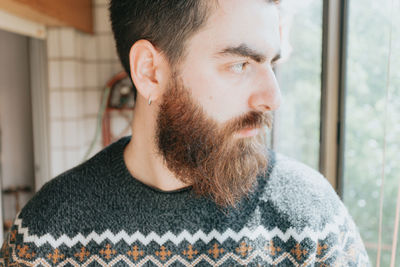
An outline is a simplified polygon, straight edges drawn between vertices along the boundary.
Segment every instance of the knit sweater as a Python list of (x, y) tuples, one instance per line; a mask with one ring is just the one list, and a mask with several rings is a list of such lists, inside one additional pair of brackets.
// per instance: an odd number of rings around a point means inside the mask
[(4, 242), (0, 255), (2, 266), (370, 266), (369, 261), (357, 229), (347, 210), (325, 178), (307, 166), (269, 150), (269, 166), (266, 174), (258, 177), (256, 189), (246, 198), (242, 199), (237, 208), (223, 211), (209, 198), (195, 196), (191, 187), (167, 192), (151, 187), (132, 177), (124, 162), (123, 152), (131, 137), (125, 137), (104, 149), (87, 161), (47, 182), (24, 207), (16, 217), (13, 225)]

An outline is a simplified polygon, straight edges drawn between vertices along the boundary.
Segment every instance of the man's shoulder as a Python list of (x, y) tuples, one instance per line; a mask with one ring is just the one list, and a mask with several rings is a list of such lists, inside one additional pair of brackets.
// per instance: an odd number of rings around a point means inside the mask
[(266, 185), (260, 200), (261, 216), (264, 220), (263, 222), (275, 239), (289, 247), (287, 251), (294, 253), (294, 248), (306, 248), (314, 253), (316, 262), (331, 266), (370, 266), (366, 252), (357, 228), (347, 209), (325, 177), (312, 168), (298, 161), (283, 155), (273, 152), (272, 160)]
[(321, 192), (324, 191), (325, 193), (329, 192), (334, 193), (334, 189), (333, 188), (328, 181), (320, 172), (306, 164), (299, 161), (293, 158), (287, 156), (280, 153), (275, 153), (273, 167), (271, 171), (269, 186), (276, 186), (280, 188), (284, 188), (287, 190), (296, 190), (301, 187), (303, 193), (312, 193), (317, 194), (322, 196)]
[(77, 213), (81, 206), (86, 205), (91, 197), (90, 188), (91, 181), (95, 182), (95, 175), (90, 173), (90, 163), (86, 162), (60, 174), (43, 185), (20, 211), (16, 218), (15, 223), (22, 222), (21, 227), (29, 227), (30, 231), (40, 234), (45, 234), (50, 229), (61, 226), (61, 227), (68, 226), (67, 218), (71, 218), (73, 213)]
[(274, 166), (270, 172), (269, 176), (262, 199), (266, 203), (271, 206), (288, 221), (290, 225), (299, 228), (312, 225), (317, 228), (322, 227), (339, 216), (341, 212), (346, 212), (342, 202), (333, 188), (324, 176), (319, 172), (303, 163), (279, 153), (274, 153)]
[[(63, 242), (68, 239), (71, 244), (70, 236), (76, 236), (76, 232), (86, 228), (87, 214), (83, 211), (90, 209), (93, 196), (93, 187), (97, 186), (95, 169), (98, 155), (81, 164), (58, 175), (43, 185), (20, 211), (17, 215), (4, 243), (0, 255), (0, 264), (11, 265), (19, 257), (19, 263), (23, 266), (36, 266), (40, 260), (39, 258), (44, 258)], [(33, 265), (31, 260), (38, 258)]]
[(30, 202), (40, 202), (44, 199), (51, 200), (52, 203), (60, 204), (60, 201), (71, 204), (72, 199), (80, 199), (83, 197), (89, 197), (88, 194), (94, 191), (98, 192), (103, 191), (112, 182), (113, 178), (120, 174), (116, 172), (126, 165), (120, 161), (124, 159), (121, 154), (121, 148), (130, 140), (127, 138), (122, 138), (116, 142), (102, 149), (89, 159), (70, 169), (59, 174), (44, 184), (31, 200)]
[(50, 198), (54, 201), (64, 200), (66, 198), (85, 192), (101, 180), (98, 179), (105, 176), (107, 170), (99, 158), (104, 151), (101, 151), (90, 159), (80, 164), (57, 175), (53, 178), (45, 183), (38, 191), (31, 200), (32, 201), (36, 202), (44, 198)]
[[(116, 174), (110, 169), (113, 162), (112, 146), (104, 149), (99, 152), (91, 158), (75, 167), (60, 174), (44, 184), (36, 194), (30, 199), (17, 216), (16, 222), (21, 221), (25, 226), (29, 226), (30, 231), (40, 234), (44, 234), (51, 229), (55, 231), (67, 231), (63, 228), (79, 227), (78, 221), (87, 221), (90, 215), (95, 216), (103, 203), (107, 199), (105, 196), (114, 185), (113, 180)], [(78, 225), (72, 225), (73, 222)]]

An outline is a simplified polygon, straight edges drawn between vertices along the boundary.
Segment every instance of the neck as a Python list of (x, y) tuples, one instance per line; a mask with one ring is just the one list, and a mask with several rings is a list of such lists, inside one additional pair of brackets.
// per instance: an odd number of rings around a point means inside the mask
[(149, 106), (138, 101), (135, 110), (132, 123), (132, 137), (124, 152), (124, 157), (125, 163), (131, 175), (145, 184), (163, 191), (171, 191), (190, 186), (180, 181), (166, 166), (162, 157), (158, 152), (155, 140), (155, 134), (157, 113), (154, 106)]

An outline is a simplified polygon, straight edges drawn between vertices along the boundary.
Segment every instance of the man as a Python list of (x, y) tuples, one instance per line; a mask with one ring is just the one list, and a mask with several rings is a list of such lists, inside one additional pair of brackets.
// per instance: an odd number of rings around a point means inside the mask
[(279, 5), (276, 1), (256, 0), (146, 0), (111, 0), (110, 7), (112, 26), (121, 62), (135, 85), (137, 94), (131, 137), (124, 138), (106, 148), (88, 161), (48, 182), (20, 212), (1, 252), (6, 264), (41, 265), (168, 266), (369, 266), (368, 258), (357, 230), (347, 211), (331, 187), (321, 175), (305, 166), (266, 149), (265, 127), (271, 127), (271, 113), (280, 106), (280, 92), (273, 70), (273, 65), (280, 57)]

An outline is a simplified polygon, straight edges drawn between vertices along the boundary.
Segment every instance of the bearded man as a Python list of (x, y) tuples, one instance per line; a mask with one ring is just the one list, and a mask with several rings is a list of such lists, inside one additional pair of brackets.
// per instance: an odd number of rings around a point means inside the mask
[(280, 106), (280, 91), (272, 68), (280, 56), (281, 41), (279, 3), (275, 1), (251, 0), (112, 0), (110, 4), (110, 16), (117, 49), (122, 65), (131, 78), (137, 93), (131, 136), (123, 138), (107, 147), (88, 161), (60, 175), (45, 185), (18, 215), (2, 250), (3, 261), (8, 265), (140, 266), (369, 266), (368, 258), (357, 229), (343, 204), (324, 177), (302, 164), (267, 149), (266, 129), (272, 126), (272, 112)]

